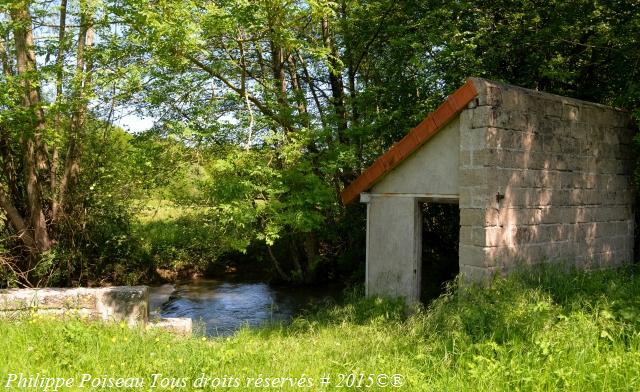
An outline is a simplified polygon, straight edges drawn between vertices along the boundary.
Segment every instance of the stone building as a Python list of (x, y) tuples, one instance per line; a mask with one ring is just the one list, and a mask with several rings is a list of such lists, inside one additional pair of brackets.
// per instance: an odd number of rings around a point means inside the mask
[(457, 203), (460, 213), (458, 270), (469, 280), (482, 281), (497, 273), (507, 272), (518, 263), (562, 262), (588, 268), (604, 268), (632, 261), (634, 242), (631, 143), (634, 132), (629, 113), (606, 106), (471, 77), (436, 110), (379, 158), (342, 192), (343, 204), (358, 200), (367, 204), (367, 254), (366, 285), (368, 295), (401, 296), (412, 302), (419, 298), (421, 279), (421, 202)]

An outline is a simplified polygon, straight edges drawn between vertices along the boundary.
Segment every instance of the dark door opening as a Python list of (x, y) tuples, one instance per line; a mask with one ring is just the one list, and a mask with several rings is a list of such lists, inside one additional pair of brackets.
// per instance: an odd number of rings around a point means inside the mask
[(444, 291), (445, 283), (455, 278), (459, 272), (459, 257), (458, 253), (460, 221), (459, 207), (457, 203), (444, 203), (426, 202), (420, 204), (422, 229), (421, 250), (421, 289), (420, 296), (423, 304), (438, 297)]

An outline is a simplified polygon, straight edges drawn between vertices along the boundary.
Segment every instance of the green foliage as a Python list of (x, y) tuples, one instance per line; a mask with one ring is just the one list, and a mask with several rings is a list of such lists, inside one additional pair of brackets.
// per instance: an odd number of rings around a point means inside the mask
[(219, 221), (210, 208), (174, 205), (168, 202), (147, 201), (145, 208), (137, 214), (135, 227), (132, 235), (140, 240), (146, 253), (151, 257), (154, 267), (176, 271), (187, 268), (196, 267), (202, 269), (217, 262), (222, 254), (238, 248), (243, 249), (246, 245), (246, 241), (230, 236), (224, 231), (227, 227)]
[(144, 153), (132, 143), (132, 136), (119, 129), (97, 121), (88, 128), (85, 143), (85, 152), (81, 164), (86, 173), (80, 180), (69, 197), (75, 208), (57, 224), (58, 244), (52, 252), (53, 262), (36, 277), (42, 278), (48, 275), (48, 285), (104, 284), (109, 283), (132, 284), (149, 278), (150, 266), (139, 239), (133, 235), (131, 224), (135, 206), (129, 201), (144, 195), (144, 186), (151, 182), (147, 179), (154, 175), (147, 165), (141, 164)]
[(318, 229), (324, 222), (327, 204), (331, 201), (332, 195), (326, 184), (313, 172), (313, 168), (307, 158), (301, 154), (299, 145), (292, 143), (284, 148), (282, 154), (278, 156), (268, 149), (254, 149), (250, 150), (234, 149), (226, 156), (213, 162), (209, 168), (211, 174), (210, 181), (204, 184), (206, 194), (212, 198), (222, 219), (226, 222), (238, 225), (240, 229), (251, 229), (252, 224), (256, 225), (257, 233), (253, 236), (271, 246), (287, 230), (306, 232)]

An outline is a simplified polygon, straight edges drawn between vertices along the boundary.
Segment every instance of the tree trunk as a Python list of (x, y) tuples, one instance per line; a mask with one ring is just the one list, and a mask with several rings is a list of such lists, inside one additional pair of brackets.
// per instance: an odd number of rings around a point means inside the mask
[(329, 79), (332, 95), (332, 104), (334, 107), (338, 122), (337, 124), (338, 132), (338, 141), (341, 143), (346, 143), (347, 115), (345, 108), (344, 95), (344, 85), (342, 80), (342, 76), (338, 59), (338, 53), (333, 41), (330, 29), (328, 16), (322, 19), (322, 36), (325, 48), (329, 50), (328, 68)]
[(294, 92), (296, 100), (298, 113), (301, 117), (305, 117), (303, 121), (305, 126), (309, 127), (310, 125), (309, 119), (307, 113), (307, 103), (304, 96), (299, 80), (296, 62), (296, 60), (293, 55), (289, 55), (287, 60), (289, 67), (289, 71), (291, 83), (291, 86)]
[(12, 75), (12, 70), (10, 65), (6, 47), (5, 47), (4, 43), (0, 38), (0, 64), (2, 67), (2, 71), (3, 75), (8, 77)]
[(320, 261), (319, 248), (319, 242), (317, 236), (315, 232), (303, 233), (304, 239), (304, 248), (307, 260), (307, 267), (305, 277), (305, 282), (312, 282), (316, 279), (317, 269), (319, 265)]
[[(61, 129), (60, 106), (63, 95), (63, 65), (65, 49), (66, 29), (67, 0), (61, 0), (60, 5), (59, 30), (58, 41), (58, 51), (56, 59), (56, 99), (57, 111), (55, 121), (55, 129)], [(57, 195), (58, 185), (57, 181), (59, 160), (59, 152), (58, 147), (54, 145), (52, 151), (52, 157), (50, 167), (50, 189), (52, 196), (51, 216), (54, 220), (58, 217), (59, 203)]]
[(273, 265), (278, 275), (281, 279), (285, 281), (289, 281), (291, 279), (290, 278), (282, 269), (279, 262), (274, 254), (271, 246), (267, 244), (267, 249)]
[(10, 10), (11, 19), (14, 23), (14, 33), (17, 73), (22, 77), (22, 95), (23, 105), (32, 112), (31, 122), (21, 135), (24, 157), (23, 162), (26, 187), (29, 221), (35, 242), (36, 250), (30, 249), (30, 253), (38, 253), (50, 249), (51, 243), (43, 210), (41, 191), (37, 171), (43, 164), (37, 151), (40, 138), (45, 126), (45, 118), (40, 96), (39, 87), (31, 79), (36, 70), (35, 54), (33, 48), (32, 22), (29, 12), (29, 3), (24, 0), (13, 5)]
[(81, 155), (80, 146), (84, 131), (87, 109), (87, 96), (91, 89), (92, 71), (92, 63), (90, 54), (87, 53), (93, 45), (94, 35), (93, 20), (92, 15), (86, 0), (80, 1), (80, 29), (78, 35), (76, 73), (74, 80), (74, 90), (73, 105), (74, 109), (71, 122), (71, 130), (69, 144), (66, 151), (64, 172), (60, 184), (57, 210), (54, 219), (58, 219), (59, 215), (63, 213), (65, 201), (70, 185), (74, 183), (80, 170), (80, 159)]
[(285, 61), (286, 57), (284, 48), (278, 43), (273, 40), (270, 41), (272, 65), (273, 82), (278, 108), (277, 110), (279, 118), (282, 120), (281, 125), (283, 126), (285, 134), (287, 134), (293, 131), (289, 118), (289, 106), (287, 100), (286, 78)]
[(0, 189), (0, 206), (5, 212), (10, 224), (23, 243), (29, 250), (34, 251), (37, 249), (36, 244), (22, 216), (13, 204), (8, 196)]

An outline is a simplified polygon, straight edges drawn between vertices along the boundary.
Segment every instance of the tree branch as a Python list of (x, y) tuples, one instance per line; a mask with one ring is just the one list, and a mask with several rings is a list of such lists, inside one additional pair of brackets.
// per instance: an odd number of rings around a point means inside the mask
[(190, 61), (196, 66), (218, 80), (241, 97), (247, 99), (252, 103), (266, 116), (271, 118), (283, 127), (287, 126), (286, 122), (255, 97), (252, 95), (247, 93), (245, 94), (240, 87), (235, 86), (231, 81), (226, 78), (209, 66), (190, 54), (181, 53), (180, 55)]

